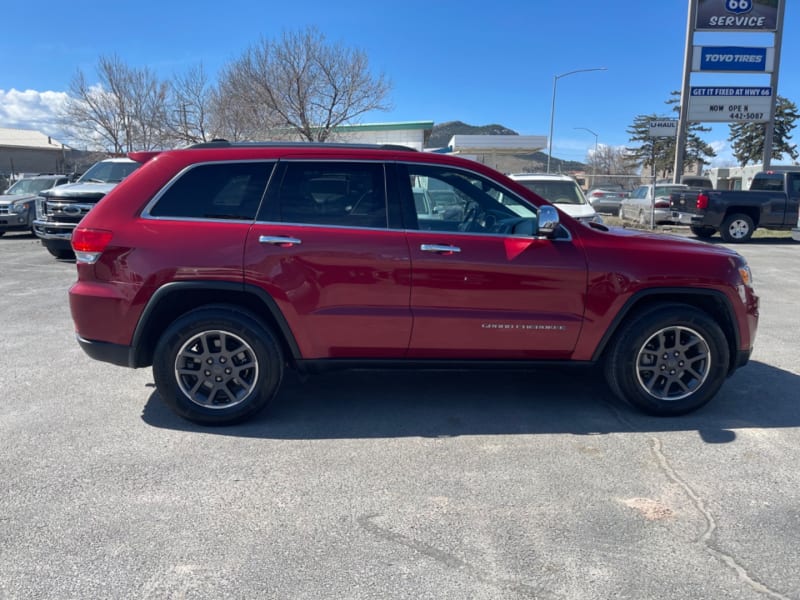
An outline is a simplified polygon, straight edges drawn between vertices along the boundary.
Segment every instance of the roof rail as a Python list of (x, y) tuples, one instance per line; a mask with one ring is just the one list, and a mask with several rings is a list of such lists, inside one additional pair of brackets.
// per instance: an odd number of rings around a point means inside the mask
[(242, 148), (249, 147), (255, 148), (262, 147), (298, 147), (307, 148), (311, 147), (316, 148), (352, 148), (389, 150), (394, 151), (405, 151), (416, 152), (417, 150), (411, 147), (397, 144), (376, 144), (356, 143), (322, 142), (283, 141), (233, 142), (223, 139), (214, 139), (209, 142), (198, 143), (187, 146), (185, 149), (192, 149), (238, 147)]

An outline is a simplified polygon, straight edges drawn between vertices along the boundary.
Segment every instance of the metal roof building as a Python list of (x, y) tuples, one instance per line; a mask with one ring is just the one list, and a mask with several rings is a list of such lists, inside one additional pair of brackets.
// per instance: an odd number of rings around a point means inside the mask
[(415, 121), (411, 122), (381, 123), (349, 125), (344, 125), (334, 128), (331, 141), (354, 143), (387, 144), (403, 145), (422, 151), (427, 140), (431, 135), (433, 127), (433, 121)]
[(64, 172), (66, 156), (70, 148), (49, 136), (38, 131), (25, 129), (0, 128), (0, 174), (6, 174), (50, 172), (57, 173)]

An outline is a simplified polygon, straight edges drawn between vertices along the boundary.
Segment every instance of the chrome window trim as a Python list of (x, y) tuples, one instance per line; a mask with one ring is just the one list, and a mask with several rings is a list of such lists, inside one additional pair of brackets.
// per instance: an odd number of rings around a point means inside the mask
[(383, 228), (356, 226), (301, 223), (277, 221), (265, 221), (246, 219), (214, 219), (172, 216), (152, 216), (150, 211), (168, 189), (181, 177), (191, 169), (208, 165), (254, 163), (273, 164), (265, 186), (265, 191), (269, 189), (280, 162), (307, 163), (357, 163), (380, 164), (384, 172), (384, 197), (388, 200), (386, 164), (415, 165), (448, 169), (478, 176), (488, 180), (538, 213), (538, 207), (495, 179), (465, 167), (422, 161), (352, 158), (319, 158), (291, 156), (289, 157), (272, 157), (268, 158), (211, 160), (193, 163), (182, 169), (161, 188), (146, 205), (140, 214), (140, 218), (155, 221), (172, 221), (210, 223), (249, 224), (263, 226), (312, 227), (316, 229), (326, 229), (413, 233), (428, 233), (432, 235), (483, 236), (498, 238), (529, 239), (534, 240), (549, 239), (554, 242), (573, 242), (572, 233), (563, 224), (559, 225), (566, 236), (557, 238), (547, 238), (543, 236), (518, 236), (497, 233), (469, 232), (399, 228)]
[(148, 220), (157, 220), (203, 222), (243, 222), (252, 223), (254, 219), (212, 219), (178, 216), (154, 216), (149, 213), (168, 190), (186, 173), (198, 167), (210, 165), (257, 163), (272, 164), (272, 168), (265, 183), (264, 192), (268, 189), (275, 172), (275, 168), (279, 161), (276, 157), (267, 159), (213, 160), (193, 163), (183, 168), (170, 179), (151, 199), (140, 213), (140, 218)]

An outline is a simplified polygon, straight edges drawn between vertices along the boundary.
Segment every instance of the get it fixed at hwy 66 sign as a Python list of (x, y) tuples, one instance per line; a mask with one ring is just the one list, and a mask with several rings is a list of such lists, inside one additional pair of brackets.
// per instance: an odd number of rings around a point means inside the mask
[(688, 120), (695, 122), (764, 122), (769, 121), (772, 98), (772, 88), (768, 87), (691, 87), (688, 109)]

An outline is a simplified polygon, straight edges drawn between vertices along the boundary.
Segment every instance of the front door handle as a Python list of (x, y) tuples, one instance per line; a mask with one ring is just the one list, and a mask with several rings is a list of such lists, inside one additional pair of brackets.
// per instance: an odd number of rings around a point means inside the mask
[(291, 247), (295, 245), (299, 245), (303, 242), (299, 239), (285, 236), (272, 236), (260, 235), (258, 241), (262, 244), (268, 244), (283, 247)]
[(461, 249), (458, 247), (449, 245), (427, 244), (422, 244), (419, 249), (424, 252), (430, 252), (447, 255), (451, 254), (460, 253)]

